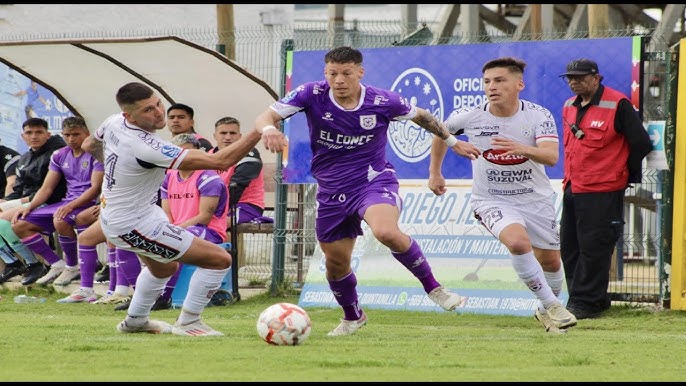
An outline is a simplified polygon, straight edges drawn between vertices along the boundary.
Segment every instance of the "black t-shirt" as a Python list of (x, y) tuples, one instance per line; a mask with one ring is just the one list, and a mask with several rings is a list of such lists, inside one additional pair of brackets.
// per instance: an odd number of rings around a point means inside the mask
[(7, 182), (8, 177), (16, 175), (16, 165), (21, 155), (16, 151), (12, 149), (5, 146), (0, 145), (0, 198), (4, 198), (4, 193), (6, 188)]

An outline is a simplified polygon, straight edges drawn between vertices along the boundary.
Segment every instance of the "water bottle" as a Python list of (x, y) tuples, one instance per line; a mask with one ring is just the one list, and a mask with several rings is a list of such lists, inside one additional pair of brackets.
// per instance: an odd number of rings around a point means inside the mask
[(23, 295), (19, 295), (14, 298), (14, 302), (17, 303), (42, 303), (46, 301), (46, 298), (40, 297), (31, 296)]

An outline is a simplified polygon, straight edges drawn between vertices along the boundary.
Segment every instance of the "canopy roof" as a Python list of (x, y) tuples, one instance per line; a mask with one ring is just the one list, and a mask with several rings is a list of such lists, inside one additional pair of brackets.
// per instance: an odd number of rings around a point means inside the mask
[[(120, 110), (115, 101), (115, 94), (122, 85), (135, 81), (147, 84), (157, 91), (167, 107), (174, 103), (183, 103), (193, 107), (196, 131), (213, 142), (214, 122), (224, 116), (233, 116), (239, 120), (244, 130), (251, 128), (256, 116), (279, 97), (266, 83), (218, 53), (177, 37), (162, 37), (144, 39), (55, 41), (44, 42), (0, 43), (0, 61), (50, 90), (75, 114), (83, 117), (91, 129), (97, 128), (106, 117)], [(169, 130), (163, 130), (160, 134), (169, 137)]]

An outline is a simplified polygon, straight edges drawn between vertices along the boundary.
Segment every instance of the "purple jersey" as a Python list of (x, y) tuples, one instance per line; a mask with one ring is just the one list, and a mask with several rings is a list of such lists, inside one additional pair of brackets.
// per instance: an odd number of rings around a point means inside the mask
[(378, 175), (384, 172), (396, 172), (386, 158), (387, 132), (391, 121), (411, 119), (416, 115), (416, 108), (397, 92), (361, 85), (361, 102), (353, 109), (347, 110), (337, 103), (326, 81), (304, 83), (270, 107), (282, 117), (286, 118), (300, 111), (305, 112), (308, 123), (312, 153), (312, 174), (317, 181), (319, 191), (325, 193), (355, 192), (363, 188)]
[(49, 170), (61, 173), (67, 184), (67, 193), (63, 201), (70, 202), (77, 198), (91, 187), (91, 176), (93, 171), (104, 171), (103, 164), (96, 160), (91, 154), (84, 152), (79, 157), (74, 157), (72, 149), (67, 146), (57, 150), (52, 154), (50, 163)]

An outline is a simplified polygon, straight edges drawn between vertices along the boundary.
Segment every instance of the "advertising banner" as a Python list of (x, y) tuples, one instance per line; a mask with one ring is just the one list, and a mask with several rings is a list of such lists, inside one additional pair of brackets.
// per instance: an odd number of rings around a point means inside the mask
[[(487, 61), (504, 56), (513, 56), (523, 59), (527, 64), (524, 74), (525, 89), (520, 94), (521, 98), (548, 108), (555, 118), (560, 138), (562, 134), (561, 112), (564, 101), (573, 95), (567, 84), (559, 75), (566, 71), (566, 66), (572, 59), (589, 58), (598, 63), (600, 74), (605, 78), (602, 82), (624, 93), (638, 108), (639, 71), (634, 71), (640, 64), (640, 37), (624, 37), (603, 39), (575, 39), (571, 40), (427, 46), (362, 49), (365, 73), (361, 83), (396, 91), (408, 99), (411, 103), (428, 110), (443, 122), (454, 109), (479, 105), (486, 100), (482, 82), (482, 67)], [(387, 159), (395, 166), (399, 179), (427, 178), (432, 135), (410, 121), (392, 123), (388, 133)], [(289, 138), (289, 150), (283, 174), (285, 183), (315, 183), (310, 173), (311, 155), (307, 125), (304, 114), (297, 114), (285, 121), (284, 128)], [(294, 52), (289, 64), (287, 85), (294, 88), (303, 83), (323, 79), (325, 51)], [(461, 157), (447, 157), (444, 164), (445, 179), (472, 179), (470, 161)], [(553, 167), (546, 168), (550, 178), (562, 178), (563, 165), (561, 160)]]

